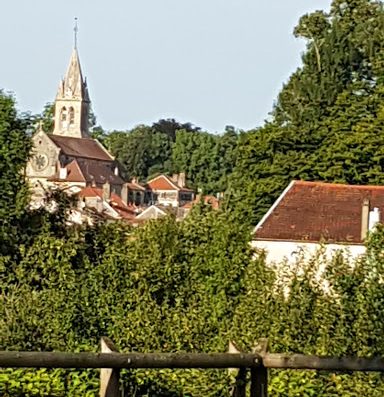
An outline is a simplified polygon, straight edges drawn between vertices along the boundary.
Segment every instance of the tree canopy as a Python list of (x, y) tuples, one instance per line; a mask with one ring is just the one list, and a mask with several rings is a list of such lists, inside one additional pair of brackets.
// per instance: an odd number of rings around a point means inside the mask
[(0, 198), (0, 254), (11, 253), (15, 240), (16, 242), (23, 230), (22, 219), (25, 213), (29, 198), (27, 185), (24, 176), (24, 168), (27, 160), (30, 154), (31, 146), (31, 142), (29, 134), (30, 125), (30, 121), (28, 117), (19, 115), (16, 110), (14, 98), (0, 91), (0, 189), (1, 193)]

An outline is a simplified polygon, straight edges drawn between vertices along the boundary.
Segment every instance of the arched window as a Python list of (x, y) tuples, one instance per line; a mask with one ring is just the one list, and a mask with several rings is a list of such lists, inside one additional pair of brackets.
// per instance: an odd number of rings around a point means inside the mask
[(74, 125), (75, 119), (75, 112), (73, 107), (70, 107), (69, 110), (69, 125), (72, 126)]
[(61, 127), (62, 129), (67, 127), (67, 111), (66, 107), (62, 107), (60, 113), (60, 119)]
[(66, 107), (63, 107), (61, 110), (61, 115), (60, 117), (61, 121), (66, 121), (67, 116), (67, 112)]

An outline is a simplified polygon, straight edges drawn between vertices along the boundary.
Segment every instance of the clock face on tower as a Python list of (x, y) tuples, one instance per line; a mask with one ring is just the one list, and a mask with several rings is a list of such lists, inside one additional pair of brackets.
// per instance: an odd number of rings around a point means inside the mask
[(48, 156), (44, 153), (37, 153), (32, 159), (32, 167), (33, 167), (35, 171), (43, 171), (48, 165)]

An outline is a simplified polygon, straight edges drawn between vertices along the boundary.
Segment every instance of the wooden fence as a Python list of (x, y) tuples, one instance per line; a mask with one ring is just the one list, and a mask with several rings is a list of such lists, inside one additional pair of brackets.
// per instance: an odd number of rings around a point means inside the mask
[(252, 353), (244, 353), (239, 351), (234, 344), (230, 344), (229, 353), (202, 353), (118, 353), (113, 344), (108, 338), (101, 338), (101, 353), (30, 352), (0, 351), (0, 367), (67, 368), (100, 368), (100, 397), (117, 397), (121, 395), (119, 383), (119, 373), (121, 368), (132, 369), (166, 368), (173, 369), (180, 368), (189, 369), (193, 368), (204, 369), (228, 369), (237, 372), (236, 383), (233, 393), (233, 397), (246, 397), (247, 387), (247, 373), (250, 372), (250, 384), (249, 393), (250, 397), (267, 397), (268, 375), (268, 369), (324, 370), (333, 372), (342, 371), (384, 372), (384, 358), (343, 358), (311, 356), (298, 354), (275, 354), (267, 353), (267, 341), (263, 340), (254, 348)]

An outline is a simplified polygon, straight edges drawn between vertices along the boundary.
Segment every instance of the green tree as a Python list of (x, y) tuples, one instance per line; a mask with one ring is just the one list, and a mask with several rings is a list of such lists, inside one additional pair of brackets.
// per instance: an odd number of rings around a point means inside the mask
[(188, 182), (190, 186), (205, 193), (217, 193), (226, 190), (228, 177), (232, 171), (236, 156), (236, 151), (238, 136), (234, 130), (228, 130), (224, 135), (216, 135), (205, 132), (197, 132), (193, 134), (185, 130), (181, 130), (177, 132), (175, 142), (172, 147), (172, 164), (174, 172), (186, 172)]
[[(51, 231), (44, 232), (28, 247), (22, 248), (22, 259), (17, 263), (12, 263), (7, 272), (0, 272), (2, 281), (0, 289), (0, 346), (22, 350), (97, 350), (100, 335), (109, 335), (122, 351), (225, 351), (227, 343), (226, 335), (242, 288), (242, 276), (252, 255), (246, 231), (238, 225), (227, 222), (226, 217), (202, 206), (195, 209), (192, 217), (181, 223), (170, 217), (154, 222), (147, 223), (144, 227), (133, 230), (125, 225), (109, 224), (83, 229), (69, 229), (68, 235), (60, 237)], [(178, 371), (181, 382), (176, 381), (172, 371), (137, 371), (126, 376), (127, 389), (142, 395), (178, 395), (182, 392), (191, 395), (224, 395), (230, 385), (225, 372)], [(0, 383), (0, 391), (9, 390), (28, 390), (25, 372), (18, 371), (1, 377), (5, 383)], [(50, 378), (58, 391), (57, 396), (65, 395), (65, 373), (58, 373), (46, 378), (36, 379), (37, 391), (46, 390)], [(74, 380), (85, 375), (81, 372), (71, 375)], [(82, 391), (74, 391), (72, 395), (81, 395)], [(91, 381), (96, 374), (94, 370), (90, 375)], [(27, 300), (33, 307), (24, 304)]]
[(107, 147), (123, 166), (127, 178), (131, 178), (135, 177), (142, 180), (156, 173), (167, 172), (170, 166), (171, 148), (171, 140), (167, 134), (156, 132), (150, 127), (142, 125), (136, 127), (130, 131), (125, 132), (119, 131), (110, 132), (104, 142)]
[(12, 253), (23, 230), (22, 220), (25, 214), (29, 199), (28, 188), (24, 178), (24, 169), (30, 153), (31, 145), (30, 137), (28, 132), (31, 125), (28, 117), (20, 116), (16, 111), (14, 98), (0, 91), (0, 188), (2, 193), (0, 199), (0, 254)]
[(353, 183), (381, 183), (382, 165), (381, 149), (373, 147), (380, 144), (384, 133), (381, 119), (382, 105), (384, 54), (383, 45), (384, 12), (380, 2), (364, 0), (354, 1), (333, 1), (329, 15), (319, 11), (302, 17), (295, 31), (296, 35), (307, 40), (307, 49), (302, 58), (303, 64), (290, 78), (281, 91), (272, 114), (272, 120), (264, 126), (243, 136), (239, 141), (236, 166), (230, 181), (230, 190), (227, 195), (227, 205), (246, 222), (255, 224), (292, 179), (318, 180)]
[(165, 134), (169, 137), (172, 142), (174, 142), (176, 138), (176, 133), (180, 130), (184, 130), (190, 132), (197, 132), (201, 130), (200, 127), (195, 127), (191, 122), (183, 123), (178, 122), (174, 119), (160, 119), (160, 120), (152, 124), (153, 130), (160, 133)]

